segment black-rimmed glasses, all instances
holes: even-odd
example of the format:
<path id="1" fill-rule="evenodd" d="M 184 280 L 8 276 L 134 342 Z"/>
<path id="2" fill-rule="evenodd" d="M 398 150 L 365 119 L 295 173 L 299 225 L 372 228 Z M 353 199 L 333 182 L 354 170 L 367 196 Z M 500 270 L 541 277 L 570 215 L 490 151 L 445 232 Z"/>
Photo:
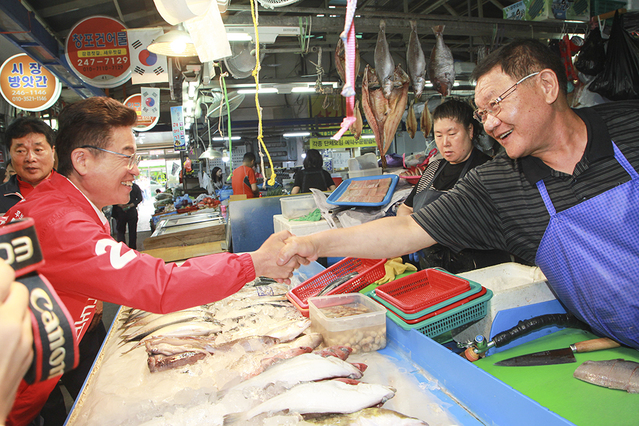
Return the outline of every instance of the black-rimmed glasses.
<path id="1" fill-rule="evenodd" d="M 94 149 L 113 154 L 124 157 L 129 159 L 128 166 L 129 171 L 139 164 L 141 160 L 141 156 L 137 154 L 129 155 L 124 154 L 109 150 L 95 146 L 88 145 L 84 145 L 79 148 L 89 148 Z"/>
<path id="2" fill-rule="evenodd" d="M 524 77 L 517 82 L 496 98 L 488 103 L 488 107 L 485 109 L 476 109 L 474 112 L 474 116 L 481 124 L 485 123 L 488 114 L 496 116 L 500 113 L 501 109 L 500 103 L 517 89 L 518 85 L 527 79 L 535 76 L 541 72 L 534 72 Z"/>

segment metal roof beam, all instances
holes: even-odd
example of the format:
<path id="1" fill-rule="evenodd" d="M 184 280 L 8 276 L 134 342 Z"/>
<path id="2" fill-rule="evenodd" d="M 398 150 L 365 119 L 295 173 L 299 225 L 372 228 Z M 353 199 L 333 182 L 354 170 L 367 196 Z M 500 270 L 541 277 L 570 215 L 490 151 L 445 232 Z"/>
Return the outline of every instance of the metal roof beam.
<path id="1" fill-rule="evenodd" d="M 62 46 L 56 38 L 52 36 L 36 18 L 35 14 L 23 6 L 19 0 L 1 0 L 0 5 L 0 24 L 4 36 L 11 42 L 34 59 L 40 62 L 62 82 L 83 98 L 94 96 L 104 96 L 104 92 L 100 89 L 96 88 L 85 83 L 74 74 L 70 69 L 64 58 Z"/>

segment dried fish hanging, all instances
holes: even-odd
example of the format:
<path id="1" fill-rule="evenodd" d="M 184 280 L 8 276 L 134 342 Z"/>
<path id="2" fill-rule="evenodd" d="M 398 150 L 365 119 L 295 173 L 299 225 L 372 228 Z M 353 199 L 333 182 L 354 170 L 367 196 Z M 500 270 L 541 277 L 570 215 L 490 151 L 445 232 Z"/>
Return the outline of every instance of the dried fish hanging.
<path id="1" fill-rule="evenodd" d="M 256 107 L 258 118 L 258 145 L 260 157 L 260 164 L 262 172 L 265 173 L 265 172 L 262 148 L 263 148 L 268 158 L 271 169 L 271 175 L 268 181 L 269 186 L 274 186 L 276 176 L 272 160 L 270 154 L 267 149 L 263 139 L 262 112 L 259 102 L 259 98 L 258 94 L 259 90 L 259 72 L 261 68 L 260 63 L 260 49 L 258 27 L 257 9 L 256 0 L 251 0 L 250 3 L 255 35 L 256 36 L 255 47 L 256 66 L 252 73 L 255 80 L 256 89 L 255 98 Z M 263 187 L 265 187 L 267 183 L 265 179 Z"/>
<path id="2" fill-rule="evenodd" d="M 342 123 L 341 128 L 332 138 L 334 140 L 339 140 L 342 136 L 356 120 L 354 113 L 355 89 L 355 54 L 356 42 L 354 22 L 354 16 L 357 4 L 357 0 L 348 0 L 346 13 L 344 30 L 340 35 L 345 47 L 345 74 L 346 80 L 341 94 L 346 98 L 346 106 L 347 114 Z"/>

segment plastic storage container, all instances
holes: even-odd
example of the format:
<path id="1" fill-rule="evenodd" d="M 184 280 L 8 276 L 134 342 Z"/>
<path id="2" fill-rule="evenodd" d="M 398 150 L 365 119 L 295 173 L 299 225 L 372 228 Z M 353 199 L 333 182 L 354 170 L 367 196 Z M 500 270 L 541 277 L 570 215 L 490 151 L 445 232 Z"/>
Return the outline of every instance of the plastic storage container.
<path id="1" fill-rule="evenodd" d="M 295 219 L 303 216 L 311 212 L 317 208 L 316 204 L 312 195 L 307 195 L 303 196 L 298 196 L 284 197 L 280 198 L 281 209 L 282 211 L 282 216 L 287 219 Z"/>
<path id="2" fill-rule="evenodd" d="M 274 234 L 286 229 L 296 236 L 303 236 L 330 229 L 328 222 L 324 219 L 317 221 L 292 221 L 283 217 L 283 215 L 273 215 Z"/>
<path id="3" fill-rule="evenodd" d="M 378 280 L 385 275 L 384 265 L 387 259 L 362 259 L 349 257 L 342 260 L 309 279 L 286 293 L 287 297 L 304 316 L 309 316 L 309 312 L 308 299 L 317 295 L 329 284 L 354 272 L 358 272 L 356 276 L 328 292 L 326 295 L 350 293 L 358 291 Z"/>
<path id="4" fill-rule="evenodd" d="M 383 349 L 386 345 L 386 309 L 360 293 L 351 293 L 311 298 L 308 300 L 312 331 L 322 334 L 325 346 L 342 345 L 352 347 L 353 353 L 368 352 Z"/>

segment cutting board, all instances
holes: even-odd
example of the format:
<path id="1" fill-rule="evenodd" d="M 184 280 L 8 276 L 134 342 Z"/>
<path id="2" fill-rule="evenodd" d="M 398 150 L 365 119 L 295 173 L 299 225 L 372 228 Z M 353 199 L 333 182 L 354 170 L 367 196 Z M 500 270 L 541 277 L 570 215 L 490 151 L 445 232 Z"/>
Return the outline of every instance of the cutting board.
<path id="1" fill-rule="evenodd" d="M 573 329 L 563 329 L 551 334 L 502 352 L 487 357 L 475 362 L 476 366 L 484 370 L 540 404 L 579 426 L 597 425 L 632 426 L 639 426 L 639 394 L 630 394 L 625 391 L 605 388 L 581 381 L 573 377 L 574 370 L 585 361 L 590 360 L 596 361 L 616 359 L 639 362 L 639 351 L 625 347 L 614 348 L 595 352 L 575 354 L 577 363 L 544 366 L 516 367 L 493 366 L 498 361 L 519 355 L 553 349 L 565 348 L 573 343 L 598 337 L 586 331 Z"/>

